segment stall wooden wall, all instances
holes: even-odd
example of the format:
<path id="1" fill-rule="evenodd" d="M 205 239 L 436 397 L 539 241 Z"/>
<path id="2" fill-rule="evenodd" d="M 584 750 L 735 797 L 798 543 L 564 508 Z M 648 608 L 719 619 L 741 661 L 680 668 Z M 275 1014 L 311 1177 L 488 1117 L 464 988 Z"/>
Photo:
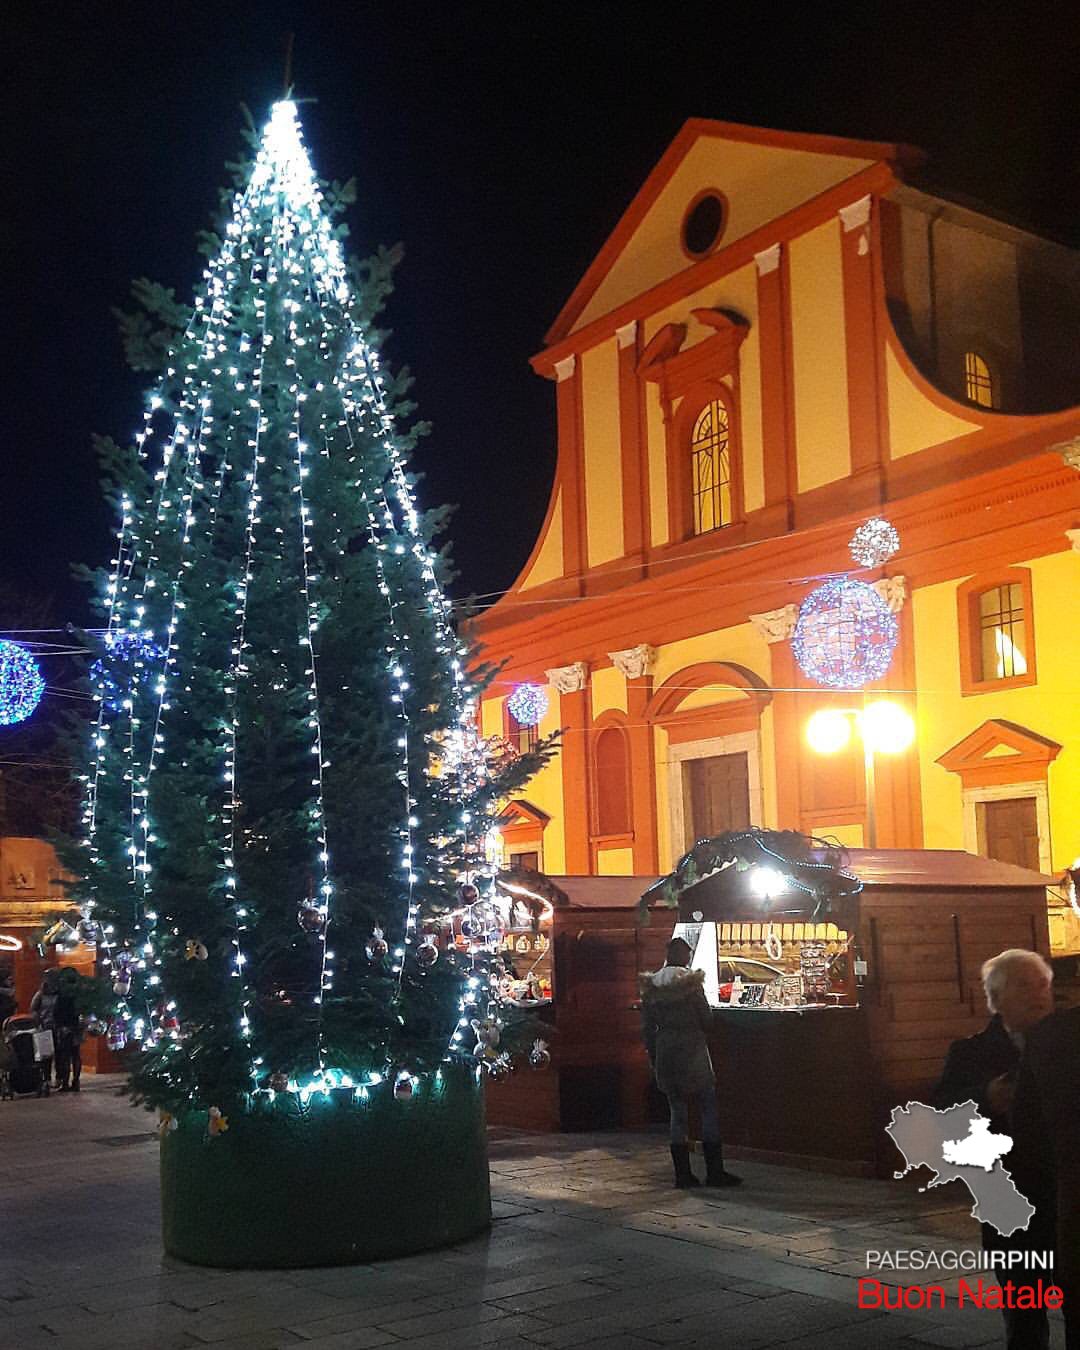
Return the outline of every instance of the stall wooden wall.
<path id="1" fill-rule="evenodd" d="M 876 1066 L 879 1119 L 883 1127 L 893 1106 L 912 1100 L 929 1101 L 951 1042 L 982 1030 L 989 1017 L 979 972 L 984 961 L 1013 946 L 1050 954 L 1045 900 L 1041 891 L 1030 889 L 979 891 L 974 890 L 901 892 L 877 887 L 860 896 L 860 934 L 862 951 L 870 962 L 870 976 L 860 995 L 868 1020 L 871 1054 Z M 881 1134 L 880 1167 L 887 1171 L 896 1157 L 886 1135 Z"/>
<path id="2" fill-rule="evenodd" d="M 660 968 L 675 919 L 675 912 L 665 912 L 646 927 L 638 927 L 633 908 L 556 911 L 553 921 L 553 979 L 555 1030 L 552 1040 L 553 1065 L 550 1070 L 534 1072 L 520 1067 L 508 1081 L 487 1084 L 488 1123 L 540 1131 L 612 1129 L 645 1125 L 663 1106 L 657 1100 L 643 1046 L 640 1014 L 636 1009 L 638 972 Z"/>

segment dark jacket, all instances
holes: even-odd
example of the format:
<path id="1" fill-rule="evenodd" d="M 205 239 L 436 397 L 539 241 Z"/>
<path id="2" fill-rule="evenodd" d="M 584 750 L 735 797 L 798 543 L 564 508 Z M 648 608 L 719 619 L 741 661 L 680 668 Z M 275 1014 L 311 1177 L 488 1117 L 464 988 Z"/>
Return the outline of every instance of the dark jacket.
<path id="1" fill-rule="evenodd" d="M 1080 1007 L 1053 1014 L 1033 1029 L 1027 1038 L 1014 1101 L 1011 1126 L 1016 1156 L 1014 1178 L 1038 1206 L 1040 1198 L 1057 1212 L 1057 1281 L 1066 1294 L 1066 1312 L 1069 1331 L 1068 1346 L 1080 1345 Z"/>
<path id="2" fill-rule="evenodd" d="M 968 1038 L 953 1042 L 948 1051 L 942 1076 L 933 1094 L 933 1105 L 940 1110 L 973 1099 L 982 1114 L 990 1119 L 992 1132 L 1008 1133 L 1008 1115 L 991 1115 L 987 1094 L 991 1081 L 1002 1075 L 1016 1075 L 1020 1061 L 1020 1051 L 1009 1036 L 999 1015 L 994 1015 L 984 1030 Z"/>
<path id="3" fill-rule="evenodd" d="M 645 1045 L 654 1069 L 658 1087 L 669 1097 L 686 1098 L 715 1086 L 715 1078 L 706 1040 L 712 1013 L 704 993 L 704 972 L 666 966 L 659 971 L 638 975 L 642 1001 Z"/>
<path id="4" fill-rule="evenodd" d="M 81 1041 L 81 1021 L 74 996 L 69 993 L 62 993 L 57 996 L 53 1009 L 53 1026 L 56 1033 L 64 1036 L 69 1040 Z"/>

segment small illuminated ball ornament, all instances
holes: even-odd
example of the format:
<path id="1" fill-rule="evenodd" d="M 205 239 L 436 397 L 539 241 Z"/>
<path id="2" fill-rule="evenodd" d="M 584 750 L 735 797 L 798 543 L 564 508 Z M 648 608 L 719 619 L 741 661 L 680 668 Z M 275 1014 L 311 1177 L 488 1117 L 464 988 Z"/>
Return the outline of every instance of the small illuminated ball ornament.
<path id="1" fill-rule="evenodd" d="M 853 559 L 864 567 L 876 567 L 882 565 L 899 550 L 900 544 L 899 536 L 894 526 L 887 520 L 881 517 L 872 517 L 857 528 L 849 544 L 849 550 Z"/>
<path id="2" fill-rule="evenodd" d="M 549 701 L 545 689 L 539 685 L 528 683 L 522 683 L 516 687 L 507 700 L 507 708 L 519 726 L 536 726 L 548 711 Z"/>
<path id="3" fill-rule="evenodd" d="M 45 688 L 45 681 L 35 660 L 24 648 L 14 642 L 0 639 L 0 726 L 16 724 L 29 718 L 39 703 Z"/>
<path id="4" fill-rule="evenodd" d="M 802 671 L 817 683 L 837 688 L 858 688 L 883 677 L 889 667 L 898 638 L 898 622 L 885 602 L 871 586 L 859 581 L 834 579 L 818 587 L 807 596 L 801 605 L 792 640 L 794 655 Z"/>

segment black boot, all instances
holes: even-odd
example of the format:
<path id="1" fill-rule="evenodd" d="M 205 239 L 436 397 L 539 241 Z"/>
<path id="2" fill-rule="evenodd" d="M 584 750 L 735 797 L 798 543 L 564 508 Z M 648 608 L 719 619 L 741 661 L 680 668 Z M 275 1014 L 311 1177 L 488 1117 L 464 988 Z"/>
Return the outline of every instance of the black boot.
<path id="1" fill-rule="evenodd" d="M 702 1184 L 693 1174 L 690 1164 L 690 1153 L 688 1144 L 671 1144 L 670 1149 L 675 1175 L 675 1187 L 681 1189 L 698 1187 Z"/>
<path id="2" fill-rule="evenodd" d="M 729 1187 L 742 1185 L 742 1178 L 726 1171 L 723 1164 L 722 1144 L 718 1142 L 714 1143 L 704 1142 L 703 1147 L 707 1170 L 705 1185 L 711 1187 Z"/>

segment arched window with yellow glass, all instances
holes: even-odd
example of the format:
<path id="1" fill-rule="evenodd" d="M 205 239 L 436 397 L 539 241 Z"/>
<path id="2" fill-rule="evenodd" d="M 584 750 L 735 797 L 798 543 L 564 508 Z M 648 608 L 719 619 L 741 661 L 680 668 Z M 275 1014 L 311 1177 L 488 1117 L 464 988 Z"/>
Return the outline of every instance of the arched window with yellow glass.
<path id="1" fill-rule="evenodd" d="M 697 536 L 730 524 L 734 519 L 734 492 L 731 418 L 726 404 L 721 398 L 712 398 L 704 405 L 694 421 L 689 446 L 692 532 Z"/>
<path id="2" fill-rule="evenodd" d="M 994 378 L 989 364 L 983 355 L 973 349 L 964 352 L 964 368 L 965 394 L 968 401 L 979 406 L 992 409 L 997 405 L 997 395 Z"/>

